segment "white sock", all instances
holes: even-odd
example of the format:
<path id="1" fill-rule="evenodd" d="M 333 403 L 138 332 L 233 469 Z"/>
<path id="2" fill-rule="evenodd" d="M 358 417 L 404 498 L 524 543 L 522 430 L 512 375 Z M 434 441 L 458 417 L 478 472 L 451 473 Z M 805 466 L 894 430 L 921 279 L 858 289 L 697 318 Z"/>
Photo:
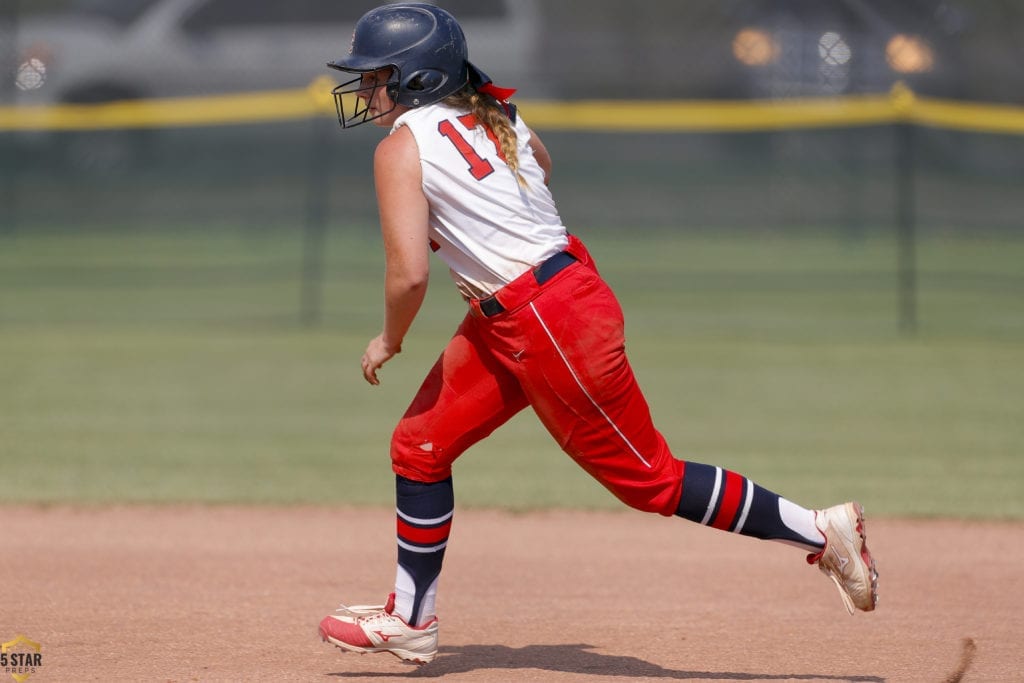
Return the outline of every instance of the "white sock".
<path id="1" fill-rule="evenodd" d="M 817 527 L 815 523 L 815 512 L 801 507 L 784 498 L 780 497 L 778 502 L 780 517 L 785 526 L 808 541 L 806 545 L 793 541 L 789 544 L 804 548 L 811 552 L 818 552 L 824 547 L 825 541 L 824 535 Z"/>
<path id="2" fill-rule="evenodd" d="M 400 566 L 397 569 L 395 584 L 395 603 L 393 613 L 401 618 L 408 623 L 413 610 L 415 599 L 415 585 L 414 581 L 408 572 Z"/>
<path id="3" fill-rule="evenodd" d="M 408 624 L 413 627 L 420 626 L 436 616 L 436 596 L 439 577 L 434 580 L 427 588 L 422 597 L 419 621 L 415 624 L 409 622 L 414 607 L 416 594 L 414 581 L 407 571 L 399 566 L 396 573 L 394 614 L 402 618 Z"/>

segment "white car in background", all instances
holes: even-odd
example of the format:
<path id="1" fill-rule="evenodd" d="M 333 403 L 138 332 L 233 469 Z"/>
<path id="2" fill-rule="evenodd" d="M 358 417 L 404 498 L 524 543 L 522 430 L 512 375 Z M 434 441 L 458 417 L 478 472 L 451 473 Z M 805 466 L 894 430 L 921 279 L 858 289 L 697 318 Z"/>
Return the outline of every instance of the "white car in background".
<path id="1" fill-rule="evenodd" d="M 244 91 L 305 89 L 318 77 L 336 83 L 338 75 L 324 65 L 348 51 L 355 24 L 362 14 L 381 3 L 376 0 L 69 0 L 68 10 L 51 14 L 25 14 L 16 26 L 14 83 L 5 84 L 6 100 L 20 106 L 91 103 L 150 98 L 212 95 Z M 472 59 L 501 85 L 507 83 L 529 96 L 538 59 L 539 19 L 537 0 L 446 0 L 441 4 L 457 16 L 465 30 Z M 84 171 L 107 171 L 130 168 L 144 155 L 154 134 L 149 131 L 99 131 L 63 135 L 56 146 L 67 164 Z M 45 147 L 53 136 L 43 130 L 21 136 L 21 141 L 34 148 Z"/>
<path id="2" fill-rule="evenodd" d="M 72 0 L 70 10 L 59 14 L 23 17 L 16 30 L 17 59 L 15 101 L 19 104 L 102 101 L 257 90 L 305 88 L 318 76 L 330 74 L 323 64 L 347 51 L 356 20 L 366 11 L 380 3 L 371 0 Z M 536 0 L 448 0 L 442 4 L 459 19 L 466 33 L 472 59 L 500 83 L 507 82 L 527 93 L 534 75 L 539 36 Z"/>

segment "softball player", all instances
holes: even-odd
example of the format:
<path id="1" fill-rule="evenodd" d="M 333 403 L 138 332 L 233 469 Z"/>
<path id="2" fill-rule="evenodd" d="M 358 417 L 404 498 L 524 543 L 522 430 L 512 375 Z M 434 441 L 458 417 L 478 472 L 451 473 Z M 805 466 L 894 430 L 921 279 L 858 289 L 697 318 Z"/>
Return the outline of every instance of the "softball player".
<path id="1" fill-rule="evenodd" d="M 357 24 L 348 54 L 328 65 L 355 77 L 334 89 L 340 122 L 345 129 L 369 121 L 391 130 L 374 151 L 374 174 L 386 260 L 383 332 L 370 341 L 362 358 L 362 373 L 369 384 L 378 385 L 378 370 L 399 351 L 427 290 L 429 251 L 444 259 L 470 309 L 393 432 L 390 450 L 396 481 L 398 566 L 394 589 L 384 606 L 343 607 L 320 623 L 321 638 L 347 651 L 388 653 L 424 664 L 436 657 L 438 636 L 435 597 L 454 509 L 451 465 L 462 453 L 529 405 L 564 451 L 625 504 L 644 511 L 680 517 L 723 530 L 798 546 L 834 581 L 849 611 L 875 609 L 878 572 L 866 546 L 862 506 L 851 502 L 822 510 L 808 510 L 724 468 L 676 459 L 655 426 L 624 351 L 623 313 L 583 243 L 563 226 L 548 186 L 552 163 L 545 146 L 507 101 L 514 91 L 498 88 L 468 60 L 464 33 L 450 13 L 425 3 L 398 3 L 371 10 Z"/>

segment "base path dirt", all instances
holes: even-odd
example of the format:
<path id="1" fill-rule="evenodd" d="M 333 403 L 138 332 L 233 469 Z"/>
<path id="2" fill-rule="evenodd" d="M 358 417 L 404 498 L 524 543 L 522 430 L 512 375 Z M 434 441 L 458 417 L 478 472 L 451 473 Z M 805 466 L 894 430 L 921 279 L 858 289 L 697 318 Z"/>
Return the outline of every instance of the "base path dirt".
<path id="1" fill-rule="evenodd" d="M 457 509 L 439 596 L 441 647 L 436 661 L 424 667 L 409 666 L 388 655 L 348 655 L 318 640 L 315 626 L 340 603 L 382 602 L 394 579 L 394 512 L 390 509 L 170 507 L 0 507 L 0 644 L 26 637 L 8 650 L 29 655 L 38 643 L 41 665 L 18 673 L 0 665 L 0 682 L 28 673 L 30 683 L 95 681 L 335 681 L 443 677 L 452 681 L 616 681 L 653 680 L 744 681 L 1024 681 L 1024 524 L 868 519 L 868 537 L 882 576 L 878 611 L 848 616 L 833 585 L 791 547 L 732 535 L 684 522 L 631 511 L 513 513 Z"/>

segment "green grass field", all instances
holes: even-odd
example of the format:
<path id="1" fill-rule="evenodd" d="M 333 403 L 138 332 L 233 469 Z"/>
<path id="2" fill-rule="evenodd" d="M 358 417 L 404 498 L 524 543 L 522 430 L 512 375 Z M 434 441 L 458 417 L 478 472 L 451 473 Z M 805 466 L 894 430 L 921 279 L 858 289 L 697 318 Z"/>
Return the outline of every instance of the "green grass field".
<path id="1" fill-rule="evenodd" d="M 331 233 L 326 256 L 322 325 L 299 325 L 301 234 L 281 231 L 247 233 L 225 228 L 218 231 L 111 232 L 86 236 L 20 233 L 0 237 L 0 502 L 80 503 L 143 502 L 390 504 L 393 487 L 387 452 L 389 431 L 465 310 L 439 265 L 427 303 L 401 354 L 384 369 L 382 386 L 372 389 L 360 379 L 358 357 L 379 326 L 381 251 L 371 230 Z M 911 337 L 898 330 L 894 244 L 881 238 L 852 242 L 804 236 L 686 236 L 662 232 L 629 236 L 600 232 L 584 236 L 624 305 L 630 355 L 658 423 L 679 457 L 731 467 L 809 507 L 857 496 L 873 514 L 1023 519 L 1024 509 L 1024 242 L 934 236 L 919 245 L 918 332 Z M 530 414 L 522 414 L 462 458 L 455 471 L 459 504 L 506 508 L 620 506 L 557 449 Z"/>

